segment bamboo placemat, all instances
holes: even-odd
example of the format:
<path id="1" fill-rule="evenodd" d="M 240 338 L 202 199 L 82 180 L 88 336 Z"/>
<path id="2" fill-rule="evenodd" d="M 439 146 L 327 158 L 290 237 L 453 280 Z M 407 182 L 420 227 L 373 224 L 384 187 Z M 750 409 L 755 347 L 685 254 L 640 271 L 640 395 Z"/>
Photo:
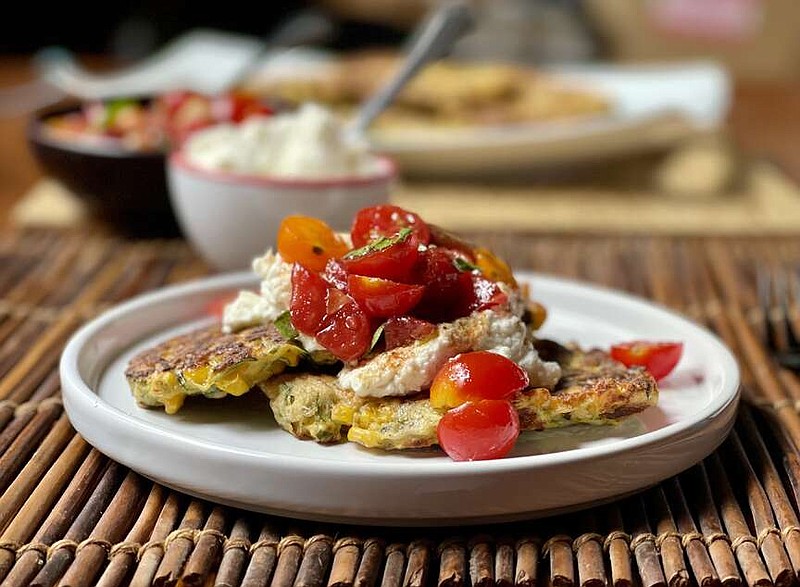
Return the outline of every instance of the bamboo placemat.
<path id="1" fill-rule="evenodd" d="M 396 529 L 317 524 L 252 514 L 192 499 L 145 480 L 92 449 L 72 429 L 61 406 L 56 365 L 65 339 L 85 320 L 107 307 L 139 292 L 205 274 L 206 268 L 180 242 L 127 242 L 84 234 L 26 230 L 0 233 L 0 580 L 3 585 L 259 585 L 277 587 L 459 587 L 463 586 L 644 587 L 792 585 L 800 572 L 800 458 L 795 447 L 800 443 L 800 384 L 795 374 L 775 369 L 760 342 L 764 317 L 756 305 L 755 268 L 765 262 L 800 267 L 800 239 L 776 238 L 745 239 L 529 236 L 479 232 L 468 236 L 498 250 L 518 267 L 575 277 L 627 290 L 670 305 L 716 331 L 737 352 L 743 371 L 745 405 L 731 437 L 712 455 L 689 470 L 631 498 L 574 514 L 511 524 L 466 528 Z"/>

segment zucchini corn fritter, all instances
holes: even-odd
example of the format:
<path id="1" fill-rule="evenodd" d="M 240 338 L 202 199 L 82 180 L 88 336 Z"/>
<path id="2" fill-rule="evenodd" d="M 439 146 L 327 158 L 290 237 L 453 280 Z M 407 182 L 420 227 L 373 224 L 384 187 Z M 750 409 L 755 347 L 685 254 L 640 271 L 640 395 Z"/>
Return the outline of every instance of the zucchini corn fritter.
<path id="1" fill-rule="evenodd" d="M 279 425 L 299 438 L 326 443 L 348 440 L 372 448 L 391 450 L 427 447 L 437 444 L 437 425 L 444 412 L 432 407 L 427 396 L 421 395 L 410 398 L 361 398 L 337 385 L 336 377 L 306 373 L 289 373 L 261 383 L 260 387 L 269 398 L 272 410 Z M 544 360 L 556 360 L 562 367 L 562 377 L 555 389 L 535 388 L 517 394 L 512 402 L 518 411 L 522 430 L 540 430 L 577 424 L 608 424 L 657 404 L 658 392 L 655 380 L 642 368 L 626 368 L 601 350 L 583 351 L 576 348 L 567 348 L 549 341 L 537 341 L 537 349 Z"/>
<path id="2" fill-rule="evenodd" d="M 202 395 L 209 398 L 219 398 L 228 394 L 236 396 L 242 395 L 258 383 L 278 374 L 288 367 L 295 367 L 307 354 L 300 346 L 286 341 L 273 325 L 251 327 L 233 334 L 225 334 L 218 325 L 170 339 L 135 356 L 130 362 L 125 374 L 137 402 L 144 407 L 164 406 L 166 412 L 172 414 L 178 411 L 188 395 Z"/>

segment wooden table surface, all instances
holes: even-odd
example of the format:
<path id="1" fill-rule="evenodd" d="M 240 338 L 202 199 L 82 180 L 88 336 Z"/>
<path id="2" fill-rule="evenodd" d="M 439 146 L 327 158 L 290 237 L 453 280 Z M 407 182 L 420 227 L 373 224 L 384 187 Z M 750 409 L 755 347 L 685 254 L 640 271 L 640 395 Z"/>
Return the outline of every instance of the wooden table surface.
<path id="1" fill-rule="evenodd" d="M 795 180 L 800 181 L 800 122 L 800 80 L 780 82 L 741 82 L 735 86 L 733 104 L 728 123 L 729 131 L 735 143 L 743 153 L 752 157 L 766 157 L 779 165 Z M 42 175 L 27 147 L 25 136 L 26 115 L 11 117 L 0 117 L 0 144 L 4 147 L 0 156 L 0 223 L 5 222 L 11 208 Z M 1 56 L 0 61 L 0 94 L 6 88 L 31 80 L 34 74 L 29 58 Z"/>

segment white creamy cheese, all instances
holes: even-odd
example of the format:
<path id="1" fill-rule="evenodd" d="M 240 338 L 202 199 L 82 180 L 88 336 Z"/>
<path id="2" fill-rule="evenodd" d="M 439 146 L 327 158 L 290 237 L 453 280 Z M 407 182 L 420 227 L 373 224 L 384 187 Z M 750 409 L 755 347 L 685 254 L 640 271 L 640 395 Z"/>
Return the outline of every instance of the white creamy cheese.
<path id="1" fill-rule="evenodd" d="M 260 294 L 248 291 L 241 291 L 235 300 L 224 307 L 223 314 L 223 331 L 227 333 L 234 332 L 248 327 L 273 321 L 289 309 L 291 298 L 291 276 L 292 266 L 284 261 L 280 255 L 269 249 L 263 256 L 255 259 L 252 264 L 253 270 L 261 279 Z M 298 340 L 306 351 L 312 352 L 324 350 L 314 338 L 300 333 Z"/>
<path id="2" fill-rule="evenodd" d="M 266 117 L 252 117 L 238 125 L 222 124 L 198 131 L 188 139 L 185 149 L 189 161 L 204 168 L 278 177 L 326 178 L 372 174 L 378 169 L 378 159 L 368 152 L 366 143 L 354 140 L 346 135 L 340 122 L 330 111 L 316 104 L 307 103 L 295 112 Z"/>
<path id="3" fill-rule="evenodd" d="M 515 362 L 527 372 L 531 386 L 553 388 L 561 376 L 561 370 L 558 363 L 542 361 L 533 345 L 526 326 L 518 316 L 512 314 L 500 315 L 496 312 L 489 310 L 492 314 L 489 323 L 489 332 L 479 342 L 476 350 L 484 350 L 497 353 Z"/>
<path id="4" fill-rule="evenodd" d="M 405 396 L 416 393 L 430 386 L 436 374 L 448 359 L 460 353 L 475 350 L 485 350 L 500 354 L 519 364 L 528 373 L 531 385 L 537 387 L 553 387 L 561 375 L 558 363 L 542 361 L 534 348 L 526 327 L 519 317 L 509 313 L 486 310 L 457 320 L 452 323 L 439 325 L 436 335 L 431 338 L 382 353 L 362 364 L 354 367 L 345 367 L 338 375 L 338 383 L 361 397 Z"/>

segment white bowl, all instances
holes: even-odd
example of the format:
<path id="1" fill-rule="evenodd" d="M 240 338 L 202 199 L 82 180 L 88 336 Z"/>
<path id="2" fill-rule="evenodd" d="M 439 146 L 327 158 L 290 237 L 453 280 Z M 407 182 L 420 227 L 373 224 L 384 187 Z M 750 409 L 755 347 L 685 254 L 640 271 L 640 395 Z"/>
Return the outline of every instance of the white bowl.
<path id="1" fill-rule="evenodd" d="M 182 151 L 176 151 L 169 157 L 167 169 L 170 197 L 181 229 L 192 245 L 206 260 L 220 270 L 247 269 L 253 258 L 275 244 L 275 237 L 281 220 L 287 215 L 298 214 L 321 218 L 337 231 L 349 231 L 353 216 L 362 208 L 388 202 L 389 193 L 396 175 L 396 167 L 391 160 L 379 156 L 379 171 L 373 175 L 323 179 L 299 179 L 252 175 L 205 169 L 192 164 Z"/>

